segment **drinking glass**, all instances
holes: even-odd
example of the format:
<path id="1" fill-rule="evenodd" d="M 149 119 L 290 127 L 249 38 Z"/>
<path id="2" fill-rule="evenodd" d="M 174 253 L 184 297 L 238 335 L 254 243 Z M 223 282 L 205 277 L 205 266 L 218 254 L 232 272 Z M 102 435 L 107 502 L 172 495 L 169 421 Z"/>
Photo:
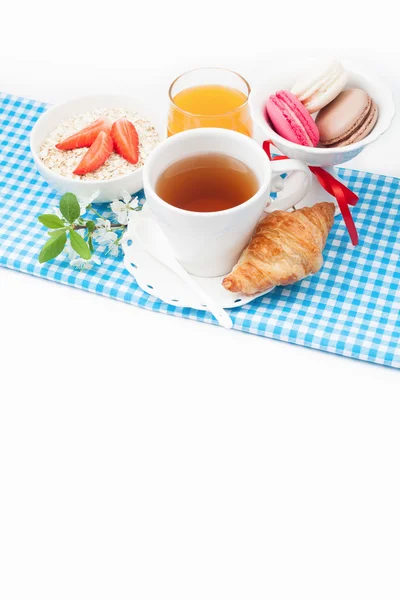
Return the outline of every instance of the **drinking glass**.
<path id="1" fill-rule="evenodd" d="M 247 81 L 237 73 L 223 68 L 199 68 L 183 74 L 173 81 L 169 90 L 170 107 L 168 118 L 168 136 L 191 129 L 206 127 L 215 127 L 233 130 L 251 137 L 253 132 L 253 127 L 248 100 L 251 89 Z"/>

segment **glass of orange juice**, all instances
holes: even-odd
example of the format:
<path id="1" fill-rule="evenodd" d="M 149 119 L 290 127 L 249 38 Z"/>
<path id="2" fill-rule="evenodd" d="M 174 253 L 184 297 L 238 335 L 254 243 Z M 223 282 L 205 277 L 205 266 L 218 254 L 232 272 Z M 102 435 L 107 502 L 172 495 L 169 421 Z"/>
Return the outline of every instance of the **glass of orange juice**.
<path id="1" fill-rule="evenodd" d="M 234 130 L 251 137 L 253 132 L 253 126 L 248 103 L 250 87 L 246 80 L 235 72 L 221 68 L 200 68 L 185 73 L 177 78 L 171 85 L 169 90 L 170 106 L 168 118 L 168 136 L 187 130 L 202 127 L 216 127 Z"/>

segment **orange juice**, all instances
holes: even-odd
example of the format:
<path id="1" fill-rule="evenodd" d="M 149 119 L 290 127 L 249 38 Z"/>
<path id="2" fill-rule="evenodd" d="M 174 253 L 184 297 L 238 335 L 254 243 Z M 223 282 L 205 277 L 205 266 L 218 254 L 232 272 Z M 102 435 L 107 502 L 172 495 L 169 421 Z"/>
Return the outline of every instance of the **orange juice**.
<path id="1" fill-rule="evenodd" d="M 252 123 L 246 94 L 236 88 L 213 84 L 211 85 L 199 85 L 183 89 L 173 96 L 168 119 L 168 136 L 190 129 L 202 127 L 219 127 L 234 130 L 251 137 L 252 133 Z"/>

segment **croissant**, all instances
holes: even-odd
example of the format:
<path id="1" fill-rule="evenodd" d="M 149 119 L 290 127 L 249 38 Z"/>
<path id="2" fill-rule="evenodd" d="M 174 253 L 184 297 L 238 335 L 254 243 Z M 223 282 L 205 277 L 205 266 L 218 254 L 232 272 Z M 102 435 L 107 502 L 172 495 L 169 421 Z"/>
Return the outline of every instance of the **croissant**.
<path id="1" fill-rule="evenodd" d="M 266 291 L 274 286 L 292 284 L 318 271 L 323 263 L 322 251 L 325 245 L 328 234 L 333 224 L 335 208 L 333 203 L 323 202 L 291 212 L 278 211 L 270 213 L 259 223 L 248 246 L 243 252 L 237 264 L 229 275 L 224 278 L 222 285 L 231 292 L 239 292 L 245 295 L 250 295 Z"/>

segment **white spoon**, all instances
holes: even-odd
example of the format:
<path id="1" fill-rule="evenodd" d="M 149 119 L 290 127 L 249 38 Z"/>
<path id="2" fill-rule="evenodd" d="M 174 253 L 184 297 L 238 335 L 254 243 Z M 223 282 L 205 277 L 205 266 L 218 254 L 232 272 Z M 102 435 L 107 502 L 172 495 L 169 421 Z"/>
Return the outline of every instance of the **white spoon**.
<path id="1" fill-rule="evenodd" d="M 199 286 L 173 256 L 171 247 L 167 239 L 158 226 L 152 219 L 140 218 L 134 225 L 132 232 L 143 249 L 154 258 L 175 273 L 201 300 L 205 304 L 208 311 L 212 313 L 220 325 L 228 329 L 232 328 L 233 324 L 231 319 L 227 312 L 221 307 Z"/>

